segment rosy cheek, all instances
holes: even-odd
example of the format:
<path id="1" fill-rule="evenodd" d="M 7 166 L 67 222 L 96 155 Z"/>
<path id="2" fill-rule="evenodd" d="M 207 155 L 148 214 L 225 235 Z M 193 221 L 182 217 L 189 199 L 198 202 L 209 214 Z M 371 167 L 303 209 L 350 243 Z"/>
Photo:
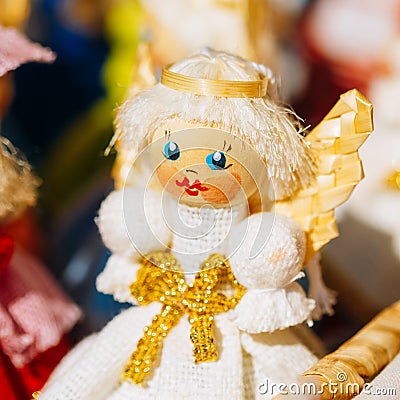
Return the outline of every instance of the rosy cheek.
<path id="1" fill-rule="evenodd" d="M 185 189 L 181 188 L 176 185 L 176 181 L 179 177 L 178 169 L 175 167 L 165 164 L 167 163 L 163 163 L 156 169 L 157 176 L 161 184 L 165 190 L 179 197 Z"/>
<path id="2" fill-rule="evenodd" d="M 222 191 L 217 187 L 208 184 L 210 182 L 207 182 L 207 186 L 208 190 L 200 193 L 203 198 L 207 203 L 222 204 L 228 204 L 229 202 L 228 198 L 226 196 L 223 191 Z"/>
<path id="3" fill-rule="evenodd" d="M 208 202 L 218 204 L 227 204 L 235 198 L 241 187 L 241 180 L 239 175 L 235 173 L 231 173 L 230 175 L 226 175 L 221 177 L 211 178 L 206 181 L 207 186 L 209 190 L 201 193 L 202 197 Z"/>

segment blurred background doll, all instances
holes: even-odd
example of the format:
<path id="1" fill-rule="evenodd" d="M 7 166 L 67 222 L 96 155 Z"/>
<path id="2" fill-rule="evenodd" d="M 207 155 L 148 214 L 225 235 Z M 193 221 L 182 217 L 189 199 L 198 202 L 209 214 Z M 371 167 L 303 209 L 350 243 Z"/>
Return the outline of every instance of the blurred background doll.
<path id="1" fill-rule="evenodd" d="M 0 137 L 0 394 L 3 399 L 18 400 L 29 399 L 31 394 L 38 384 L 45 381 L 57 362 L 69 348 L 68 342 L 63 338 L 64 334 L 72 328 L 80 316 L 80 310 L 70 302 L 39 260 L 14 240 L 10 225 L 21 216 L 26 209 L 36 204 L 37 188 L 41 181 L 34 176 L 28 163 L 6 137 Z M 52 62 L 55 57 L 51 51 L 29 41 L 16 30 L 0 26 L 0 102 L 2 106 L 0 115 L 3 115 L 12 95 L 12 83 L 9 72 L 24 63 L 31 61 Z"/>
<path id="2" fill-rule="evenodd" d="M 19 219 L 12 224 L 12 232 L 20 237 L 31 231 L 30 240 L 37 235 L 39 225 L 45 237 L 42 241 L 46 246 L 35 245 L 35 252 L 45 257 L 46 264 L 68 292 L 91 317 L 86 326 L 101 325 L 115 313 L 112 299 L 108 300 L 105 295 L 94 299 L 85 280 L 93 258 L 97 268 L 107 256 L 94 230 L 93 218 L 102 198 L 110 186 L 109 174 L 103 172 L 111 167 L 111 156 L 108 162 L 102 154 L 108 140 L 101 141 L 101 135 L 108 136 L 112 125 L 102 122 L 111 120 L 111 106 L 104 108 L 104 103 L 89 115 L 82 130 L 77 129 L 73 121 L 87 111 L 104 93 L 101 78 L 101 71 L 108 49 L 104 36 L 104 16 L 107 2 L 45 0 L 32 2 L 28 0 L 14 1 L 0 0 L 0 9 L 8 11 L 8 19 L 2 12 L 0 17 L 8 25 L 17 25 L 32 37 L 56 50 L 57 58 L 53 64 L 27 64 L 14 73 L 13 88 L 15 95 L 3 122 L 4 130 L 12 141 L 25 152 L 30 162 L 44 179 L 41 191 L 40 223 L 31 229 L 27 224 L 34 218 L 24 218 L 23 230 Z M 62 149 L 59 153 L 55 148 L 63 134 L 73 136 L 70 142 L 61 144 Z M 93 150 L 92 157 L 78 157 L 82 146 Z M 72 266 L 64 276 L 65 264 L 77 265 L 76 260 L 82 261 L 76 270 Z M 91 136 L 91 132 L 100 126 L 100 138 Z M 14 16 L 19 8 L 21 12 L 17 24 Z M 84 324 L 74 332 L 86 332 Z M 23 10 L 18 5 L 26 4 Z"/>

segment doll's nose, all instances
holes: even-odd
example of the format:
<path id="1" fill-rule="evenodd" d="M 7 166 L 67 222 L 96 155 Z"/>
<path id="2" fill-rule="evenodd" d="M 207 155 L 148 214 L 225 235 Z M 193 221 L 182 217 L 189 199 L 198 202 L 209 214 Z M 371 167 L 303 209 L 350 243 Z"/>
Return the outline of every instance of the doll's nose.
<path id="1" fill-rule="evenodd" d="M 186 172 L 189 173 L 190 172 L 191 173 L 198 174 L 198 172 L 192 169 L 186 169 Z"/>

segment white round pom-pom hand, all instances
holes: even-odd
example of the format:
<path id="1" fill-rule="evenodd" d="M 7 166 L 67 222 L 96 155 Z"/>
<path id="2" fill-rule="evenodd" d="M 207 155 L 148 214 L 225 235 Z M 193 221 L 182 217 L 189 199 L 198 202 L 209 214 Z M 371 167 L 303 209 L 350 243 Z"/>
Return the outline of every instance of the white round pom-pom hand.
<path id="1" fill-rule="evenodd" d="M 249 289 L 270 289 L 283 287 L 294 279 L 302 269 L 305 253 L 305 239 L 304 234 L 300 227 L 291 219 L 282 215 L 276 215 L 272 213 L 259 213 L 251 216 L 239 224 L 232 233 L 229 252 L 232 271 L 239 282 Z"/>
<path id="2" fill-rule="evenodd" d="M 232 271 L 239 283 L 246 287 L 247 291 L 237 306 L 231 313 L 231 318 L 240 329 L 250 333 L 271 332 L 301 323 L 309 318 L 311 312 L 315 305 L 313 300 L 307 299 L 302 288 L 294 281 L 301 276 L 305 252 L 305 239 L 303 231 L 294 221 L 287 217 L 270 213 L 259 213 L 251 216 L 236 227 L 232 234 L 232 239 L 230 243 L 230 262 Z"/>
<path id="3" fill-rule="evenodd" d="M 164 249 L 168 244 L 171 237 L 171 233 L 164 221 L 163 215 L 160 211 L 161 205 L 161 194 L 154 190 L 148 189 L 144 190 L 136 187 L 126 187 L 124 189 L 113 191 L 103 202 L 100 208 L 98 217 L 96 221 L 98 225 L 103 240 L 106 246 L 114 253 L 131 257 L 144 255 L 150 252 Z"/>

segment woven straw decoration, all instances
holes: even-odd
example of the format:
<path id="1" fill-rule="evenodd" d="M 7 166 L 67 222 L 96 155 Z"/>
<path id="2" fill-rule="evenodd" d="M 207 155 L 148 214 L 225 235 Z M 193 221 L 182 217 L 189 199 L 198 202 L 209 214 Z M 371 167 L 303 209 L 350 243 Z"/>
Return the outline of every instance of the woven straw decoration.
<path id="1" fill-rule="evenodd" d="M 338 350 L 324 357 L 302 375 L 316 383 L 320 389 L 334 383 L 338 393 L 333 393 L 328 390 L 321 390 L 321 400 L 329 399 L 342 400 L 352 399 L 358 392 L 350 390 L 354 387 L 361 391 L 365 382 L 370 380 L 386 366 L 400 351 L 400 300 L 380 313 L 353 337 L 342 345 Z"/>
<path id="2" fill-rule="evenodd" d="M 363 177 L 363 170 L 361 161 L 357 151 L 367 138 L 373 129 L 372 110 L 372 104 L 356 90 L 354 89 L 340 96 L 339 100 L 326 116 L 305 138 L 316 157 L 317 163 L 317 177 L 315 183 L 307 188 L 299 191 L 289 199 L 276 202 L 275 208 L 277 212 L 285 214 L 295 219 L 304 229 L 307 235 L 307 260 L 332 239 L 338 236 L 338 232 L 334 215 L 334 209 L 347 200 L 356 186 Z"/>

